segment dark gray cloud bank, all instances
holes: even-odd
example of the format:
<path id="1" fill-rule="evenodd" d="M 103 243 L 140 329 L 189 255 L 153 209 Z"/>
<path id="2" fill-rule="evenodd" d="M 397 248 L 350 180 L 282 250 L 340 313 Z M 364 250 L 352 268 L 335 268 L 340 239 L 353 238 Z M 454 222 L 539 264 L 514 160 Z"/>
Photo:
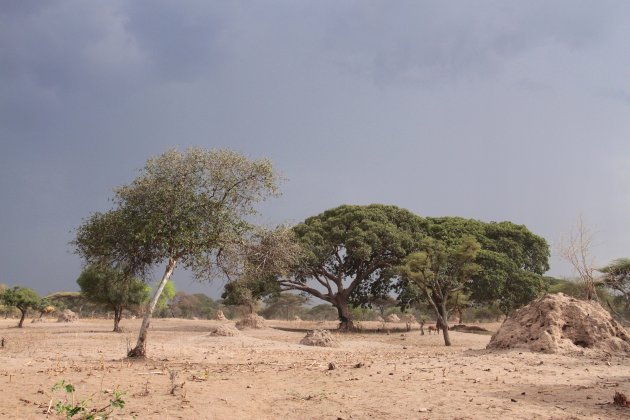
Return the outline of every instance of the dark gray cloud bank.
<path id="1" fill-rule="evenodd" d="M 232 148 L 255 158 L 268 156 L 288 179 L 283 197 L 262 206 L 263 223 L 295 222 L 341 203 L 391 203 L 427 216 L 456 215 L 487 220 L 512 220 L 555 243 L 581 213 L 596 232 L 595 254 L 600 265 L 630 254 L 630 40 L 630 5 L 620 1 L 457 1 L 309 1 L 112 1 L 106 2 L 13 0 L 0 3 L 0 233 L 0 282 L 32 286 L 42 293 L 73 288 L 82 264 L 68 246 L 75 228 L 93 211 L 107 209 L 112 187 L 131 181 L 148 157 L 172 147 Z M 550 274 L 571 276 L 570 269 L 554 256 Z"/>

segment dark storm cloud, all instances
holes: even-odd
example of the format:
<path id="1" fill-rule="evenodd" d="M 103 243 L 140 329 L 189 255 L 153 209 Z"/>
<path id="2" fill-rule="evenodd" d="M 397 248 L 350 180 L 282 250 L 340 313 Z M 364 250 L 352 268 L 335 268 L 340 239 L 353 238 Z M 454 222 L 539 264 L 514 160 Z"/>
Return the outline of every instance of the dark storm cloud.
<path id="1" fill-rule="evenodd" d="M 425 215 L 457 215 L 492 220 L 513 220 L 554 241 L 582 212 L 603 238 L 597 251 L 602 263 L 626 255 L 630 180 L 628 103 L 630 56 L 627 46 L 630 30 L 625 21 L 630 9 L 624 2 L 558 2 L 319 1 L 211 2 L 177 1 L 11 1 L 0 4 L 0 192 L 2 199 L 0 258 L 0 283 L 23 283 L 45 291 L 74 288 L 81 262 L 68 251 L 73 229 L 92 211 L 107 209 L 112 187 L 131 181 L 148 157 L 174 146 L 230 147 L 254 157 L 268 156 L 288 178 L 282 199 L 263 205 L 264 222 L 297 221 L 339 203 L 394 203 Z M 554 274 L 571 274 L 554 260 Z"/>
<path id="2" fill-rule="evenodd" d="M 456 77 L 478 77 L 497 71 L 505 59 L 545 44 L 560 44 L 572 49 L 582 49 L 599 42 L 617 17 L 614 10 L 605 10 L 594 7 L 580 7 L 577 2 L 447 2 L 437 1 L 421 2 L 404 2 L 405 7 L 393 7 L 387 2 L 363 2 L 344 8 L 333 21 L 326 42 L 335 53 L 339 63 L 358 73 L 369 73 L 380 83 L 401 82 L 428 82 Z"/>

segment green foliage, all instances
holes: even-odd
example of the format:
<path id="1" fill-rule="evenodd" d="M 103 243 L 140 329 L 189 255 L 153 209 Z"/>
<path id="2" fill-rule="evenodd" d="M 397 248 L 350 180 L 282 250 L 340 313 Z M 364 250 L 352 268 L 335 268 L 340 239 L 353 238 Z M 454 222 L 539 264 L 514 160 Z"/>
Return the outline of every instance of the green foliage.
<path id="1" fill-rule="evenodd" d="M 170 279 L 165 285 L 159 298 L 156 305 L 155 310 L 158 311 L 165 311 L 169 306 L 176 295 L 176 291 L 174 282 Z"/>
<path id="2" fill-rule="evenodd" d="M 216 310 L 217 304 L 210 298 L 203 293 L 191 294 L 182 291 L 178 291 L 169 304 L 170 315 L 180 318 L 187 318 L 189 319 L 194 317 L 202 319 L 210 319 Z"/>
<path id="3" fill-rule="evenodd" d="M 117 208 L 105 213 L 95 213 L 78 229 L 75 244 L 77 252 L 89 262 L 98 262 L 104 258 L 111 263 L 119 263 L 137 274 L 145 273 L 148 268 L 172 258 L 189 269 L 199 278 L 209 279 L 217 268 L 230 261 L 222 260 L 221 250 L 239 241 L 245 233 L 254 229 L 245 219 L 255 214 L 254 204 L 276 194 L 278 178 L 267 160 L 251 161 L 239 154 L 227 150 L 209 151 L 193 147 L 184 154 L 173 149 L 148 161 L 142 174 L 130 184 L 117 188 L 114 200 Z"/>
<path id="4" fill-rule="evenodd" d="M 89 405 L 92 401 L 92 397 L 79 401 L 75 401 L 75 386 L 63 380 L 61 380 L 54 385 L 51 389 L 53 392 L 60 391 L 64 393 L 63 398 L 58 400 L 54 405 L 56 414 L 65 416 L 67 420 L 79 415 L 83 420 L 107 419 L 115 409 L 123 409 L 125 405 L 125 401 L 121 398 L 126 394 L 122 391 L 114 390 L 108 404 L 101 408 L 90 408 Z"/>
<path id="5" fill-rule="evenodd" d="M 36 306 L 40 303 L 41 299 L 37 293 L 33 289 L 17 286 L 4 290 L 0 296 L 4 305 L 14 306 L 21 310 L 25 310 Z"/>
<path id="6" fill-rule="evenodd" d="M 368 321 L 374 319 L 377 315 L 373 310 L 367 307 L 356 306 L 350 305 L 350 318 L 355 321 Z"/>
<path id="7" fill-rule="evenodd" d="M 462 289 L 465 284 L 471 280 L 472 276 L 480 271 L 481 267 L 474 262 L 481 247 L 473 236 L 465 236 L 455 245 L 448 245 L 441 241 L 425 237 L 420 246 L 421 251 L 409 255 L 405 260 L 404 265 L 400 267 L 400 273 L 403 280 L 411 282 L 420 287 L 421 291 L 428 292 L 433 295 L 437 293 L 442 294 L 447 299 L 451 292 Z"/>
<path id="8" fill-rule="evenodd" d="M 279 280 L 283 290 L 300 290 L 337 305 L 371 306 L 370 300 L 376 296 L 385 297 L 394 289 L 398 292 L 402 307 L 418 305 L 426 298 L 412 282 L 401 282 L 394 267 L 402 264 L 403 259 L 432 240 L 447 250 L 459 246 L 464 237 L 474 238 L 480 246 L 474 263 L 480 267 L 461 286 L 471 302 L 489 304 L 496 302 L 506 314 L 539 296 L 546 289 L 542 274 L 548 269 L 549 247 L 544 239 L 533 234 L 524 226 L 509 222 L 489 223 L 456 217 L 422 218 L 402 209 L 391 206 L 372 205 L 368 206 L 342 206 L 308 219 L 294 228 L 297 239 L 304 251 L 303 259 L 291 278 Z"/>
<path id="9" fill-rule="evenodd" d="M 502 311 L 495 305 L 485 305 L 478 307 L 472 308 L 470 311 L 470 317 L 477 321 L 492 321 L 490 322 L 498 321 L 502 315 Z"/>
<path id="10" fill-rule="evenodd" d="M 77 280 L 77 283 L 80 287 L 82 295 L 90 301 L 108 306 L 112 309 L 124 308 L 125 309 L 135 305 L 140 305 L 148 300 L 149 294 L 145 284 L 140 280 L 130 276 L 124 271 L 101 265 L 92 265 L 85 268 Z"/>
<path id="11" fill-rule="evenodd" d="M 368 296 L 368 302 L 367 307 L 372 308 L 378 311 L 380 316 L 384 318 L 386 315 L 386 311 L 394 307 L 398 304 L 397 300 L 387 294 L 386 296 Z"/>
<path id="12" fill-rule="evenodd" d="M 463 285 L 471 301 L 477 304 L 490 304 L 496 302 L 506 314 L 540 296 L 545 290 L 546 283 L 541 275 L 548 269 L 549 247 L 545 240 L 533 234 L 524 226 L 509 222 L 487 223 L 476 220 L 456 217 L 444 217 L 440 218 L 427 218 L 426 235 L 449 246 L 455 244 L 465 235 L 474 237 L 481 246 L 475 261 L 481 268 Z M 402 306 L 412 305 L 420 299 L 416 290 L 404 284 L 398 284 L 399 299 Z"/>
<path id="13" fill-rule="evenodd" d="M 439 325 L 444 326 L 448 325 L 448 312 L 447 303 L 452 294 L 463 289 L 482 268 L 474 262 L 480 249 L 480 245 L 473 236 L 465 235 L 457 241 L 453 238 L 448 238 L 446 242 L 427 237 L 421 242 L 420 251 L 409 255 L 399 269 L 402 281 L 413 284 L 432 306 L 435 312 Z M 450 341 L 447 327 L 443 332 L 445 344 L 450 346 Z"/>
<path id="14" fill-rule="evenodd" d="M 602 279 L 603 284 L 614 292 L 614 293 L 619 295 L 624 302 L 624 311 L 630 311 L 630 258 L 615 259 L 610 265 L 597 270 L 605 274 Z"/>
<path id="15" fill-rule="evenodd" d="M 247 221 L 256 214 L 255 204 L 277 194 L 278 178 L 268 160 L 251 161 L 244 156 L 227 150 L 206 150 L 191 147 L 185 154 L 172 149 L 148 161 L 141 175 L 130 184 L 115 189 L 115 208 L 105 213 L 94 213 L 78 229 L 74 243 L 76 251 L 89 263 L 103 263 L 123 267 L 136 275 L 146 277 L 154 266 L 166 263 L 164 275 L 157 288 L 141 327 L 137 346 L 129 353 L 133 356 L 144 356 L 149 320 L 165 285 L 177 265 L 189 268 L 197 279 L 209 280 L 218 275 L 231 272 L 241 265 L 235 251 L 255 228 Z"/>
<path id="16" fill-rule="evenodd" d="M 225 305 L 247 305 L 252 313 L 256 302 L 264 297 L 277 296 L 280 292 L 280 285 L 274 277 L 267 276 L 262 278 L 252 279 L 245 277 L 235 281 L 226 284 L 221 297 Z"/>
<path id="17" fill-rule="evenodd" d="M 69 292 L 63 291 L 49 294 L 45 298 L 48 300 L 59 310 L 69 309 L 77 313 L 81 316 L 84 308 L 87 306 L 89 310 L 96 310 L 100 305 L 96 305 L 89 302 L 86 297 L 79 292 Z"/>
<path id="18" fill-rule="evenodd" d="M 293 228 L 297 239 L 303 250 L 302 260 L 295 270 L 293 277 L 281 278 L 280 283 L 283 290 L 298 290 L 312 295 L 331 303 L 337 307 L 343 329 L 351 320 L 347 305 L 366 306 L 370 296 L 385 295 L 395 274 L 393 267 L 401 263 L 405 256 L 415 249 L 425 227 L 424 220 L 408 211 L 394 206 L 374 204 L 366 206 L 343 205 L 307 219 Z M 317 284 L 317 288 L 310 285 Z"/>
<path id="19" fill-rule="evenodd" d="M 27 312 L 29 308 L 34 308 L 41 304 L 41 299 L 37 293 L 33 289 L 17 286 L 9 289 L 5 289 L 0 295 L 0 302 L 7 306 L 12 306 L 18 308 L 21 313 L 21 318 L 18 325 L 21 328 Z"/>
<path id="20" fill-rule="evenodd" d="M 328 303 L 315 306 L 306 311 L 303 315 L 303 319 L 307 320 L 328 321 L 332 321 L 338 319 L 338 313 L 334 306 Z"/>
<path id="21" fill-rule="evenodd" d="M 258 228 L 249 238 L 242 250 L 242 270 L 238 274 L 237 279 L 226 284 L 222 295 L 223 303 L 227 305 L 243 305 L 248 307 L 250 314 L 254 312 L 258 301 L 264 298 L 278 295 L 282 291 L 277 277 L 290 275 L 292 269 L 297 263 L 301 255 L 301 247 L 296 243 L 293 231 L 283 226 L 271 230 Z"/>
<path id="22" fill-rule="evenodd" d="M 114 332 L 120 332 L 119 323 L 122 317 L 122 310 L 143 304 L 148 300 L 150 291 L 144 282 L 131 276 L 129 272 L 109 266 L 101 264 L 97 265 L 89 265 L 82 273 L 77 280 L 82 292 L 86 299 L 92 302 L 106 306 L 114 311 Z"/>
<path id="23" fill-rule="evenodd" d="M 562 293 L 575 298 L 580 298 L 584 296 L 584 285 L 575 280 L 555 278 L 551 277 L 544 277 L 547 284 L 547 289 L 549 293 Z"/>

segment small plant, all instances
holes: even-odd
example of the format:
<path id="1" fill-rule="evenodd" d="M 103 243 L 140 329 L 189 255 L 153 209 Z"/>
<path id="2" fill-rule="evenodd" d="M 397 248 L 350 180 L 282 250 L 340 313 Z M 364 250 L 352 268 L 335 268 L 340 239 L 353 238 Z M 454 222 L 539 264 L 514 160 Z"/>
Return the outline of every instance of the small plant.
<path id="1" fill-rule="evenodd" d="M 124 408 L 125 402 L 122 398 L 125 392 L 117 390 L 113 391 L 108 404 L 100 408 L 88 408 L 95 394 L 88 398 L 80 401 L 75 400 L 75 386 L 69 383 L 64 380 L 60 380 L 50 389 L 54 392 L 60 390 L 66 394 L 62 400 L 60 399 L 54 406 L 56 414 L 65 415 L 66 419 L 71 419 L 78 415 L 82 419 L 88 420 L 105 419 L 116 409 L 120 409 Z M 46 414 L 48 414 L 53 403 L 54 397 L 50 401 L 49 407 Z M 103 391 L 104 395 L 109 391 Z"/>
<path id="2" fill-rule="evenodd" d="M 178 389 L 182 390 L 183 389 L 186 382 L 185 381 L 180 384 L 176 382 L 177 378 L 179 374 L 179 371 L 175 370 L 170 370 L 171 369 L 168 370 L 171 383 L 170 389 L 170 393 L 171 395 L 175 395 L 176 390 Z"/>

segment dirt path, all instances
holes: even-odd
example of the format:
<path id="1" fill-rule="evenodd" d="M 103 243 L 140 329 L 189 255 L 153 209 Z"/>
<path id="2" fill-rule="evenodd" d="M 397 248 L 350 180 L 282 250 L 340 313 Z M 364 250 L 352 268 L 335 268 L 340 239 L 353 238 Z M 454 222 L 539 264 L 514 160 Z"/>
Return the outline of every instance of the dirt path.
<path id="1" fill-rule="evenodd" d="M 511 351 L 489 352 L 484 350 L 490 336 L 452 332 L 453 347 L 445 348 L 440 336 L 421 336 L 418 331 L 386 334 L 365 333 L 338 336 L 342 346 L 335 348 L 317 348 L 298 345 L 305 332 L 273 329 L 243 331 L 238 337 L 213 337 L 208 334 L 220 321 L 154 320 L 149 337 L 149 360 L 133 363 L 123 357 L 129 345 L 134 344 L 140 320 L 122 320 L 127 333 L 111 333 L 112 322 L 103 320 L 83 320 L 73 324 L 44 323 L 26 324 L 24 329 L 12 328 L 16 321 L 1 320 L 0 335 L 7 341 L 0 355 L 0 418 L 45 418 L 48 405 L 66 397 L 61 391 L 52 392 L 51 387 L 61 379 L 76 386 L 76 400 L 90 398 L 89 407 L 106 406 L 115 389 L 124 391 L 125 408 L 114 412 L 124 418 L 195 419 L 339 419 L 415 419 L 596 418 L 609 419 L 630 418 L 630 409 L 611 405 L 615 390 L 630 395 L 630 364 L 629 359 L 610 357 L 606 360 Z M 277 327 L 312 328 L 316 325 L 304 322 L 274 322 Z M 328 370 L 331 362 L 336 369 Z"/>

